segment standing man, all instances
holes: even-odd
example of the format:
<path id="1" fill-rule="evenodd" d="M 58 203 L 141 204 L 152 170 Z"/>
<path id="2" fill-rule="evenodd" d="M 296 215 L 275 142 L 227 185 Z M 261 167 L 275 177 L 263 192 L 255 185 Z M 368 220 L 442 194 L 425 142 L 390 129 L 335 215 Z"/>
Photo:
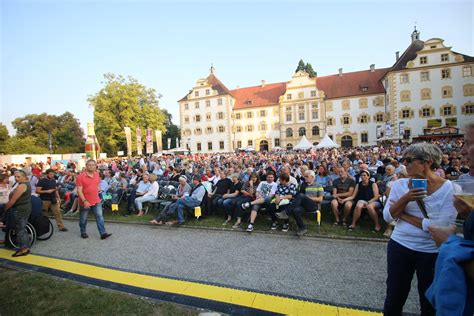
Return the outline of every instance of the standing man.
<path id="1" fill-rule="evenodd" d="M 86 162 L 86 169 L 78 177 L 76 181 L 77 192 L 79 197 L 80 213 L 80 220 L 79 225 L 82 238 L 89 238 L 86 232 L 87 218 L 90 209 L 94 214 L 101 239 L 105 239 L 113 235 L 106 232 L 102 211 L 102 204 L 99 195 L 99 190 L 100 178 L 98 172 L 96 172 L 97 165 L 94 160 L 91 159 Z"/>
<path id="2" fill-rule="evenodd" d="M 43 214 L 47 215 L 49 210 L 51 210 L 55 218 L 59 231 L 65 232 L 69 230 L 64 226 L 61 214 L 59 205 L 60 201 L 59 190 L 58 192 L 56 180 L 54 179 L 55 172 L 53 169 L 46 169 L 46 177 L 39 180 L 36 186 L 36 193 L 38 193 L 42 201 L 42 206 Z"/>

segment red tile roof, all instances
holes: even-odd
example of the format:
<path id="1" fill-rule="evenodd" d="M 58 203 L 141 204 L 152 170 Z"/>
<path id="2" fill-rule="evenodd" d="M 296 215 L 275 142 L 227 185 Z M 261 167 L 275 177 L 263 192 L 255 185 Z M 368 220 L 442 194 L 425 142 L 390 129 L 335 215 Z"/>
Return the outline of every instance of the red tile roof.
<path id="1" fill-rule="evenodd" d="M 380 80 L 390 68 L 385 68 L 383 69 L 376 69 L 372 72 L 369 70 L 346 73 L 342 73 L 342 76 L 336 75 L 317 77 L 316 82 L 317 89 L 324 91 L 327 99 L 331 99 L 354 96 L 369 94 L 384 93 L 385 91 L 381 81 Z M 368 89 L 365 92 L 363 89 L 364 87 Z"/>
<path id="2" fill-rule="evenodd" d="M 266 84 L 262 87 L 262 85 L 250 87 L 241 88 L 229 91 L 234 96 L 235 100 L 234 109 L 239 109 L 255 107 L 270 105 L 274 105 L 279 103 L 279 97 L 285 93 L 286 89 L 286 82 Z"/>
<path id="3" fill-rule="evenodd" d="M 213 90 L 217 90 L 218 91 L 218 95 L 224 95 L 229 94 L 233 95 L 229 92 L 229 90 L 214 74 L 210 74 L 206 79 L 209 84 L 211 85 Z M 181 102 L 187 100 L 189 95 L 191 94 L 192 90 L 190 90 L 182 99 L 177 102 Z"/>

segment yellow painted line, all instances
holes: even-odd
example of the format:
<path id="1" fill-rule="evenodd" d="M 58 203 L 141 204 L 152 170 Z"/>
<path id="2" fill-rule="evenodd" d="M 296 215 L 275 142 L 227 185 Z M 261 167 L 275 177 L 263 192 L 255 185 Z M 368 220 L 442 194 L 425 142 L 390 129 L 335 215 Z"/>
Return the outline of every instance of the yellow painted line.
<path id="1" fill-rule="evenodd" d="M 128 272 L 65 260 L 33 255 L 15 258 L 11 257 L 12 251 L 0 248 L 0 258 L 16 262 L 52 269 L 95 279 L 151 290 L 199 298 L 278 313 L 290 315 L 367 316 L 381 315 L 381 313 L 328 305 L 312 302 L 237 289 L 216 286 L 186 281 L 177 280 Z"/>

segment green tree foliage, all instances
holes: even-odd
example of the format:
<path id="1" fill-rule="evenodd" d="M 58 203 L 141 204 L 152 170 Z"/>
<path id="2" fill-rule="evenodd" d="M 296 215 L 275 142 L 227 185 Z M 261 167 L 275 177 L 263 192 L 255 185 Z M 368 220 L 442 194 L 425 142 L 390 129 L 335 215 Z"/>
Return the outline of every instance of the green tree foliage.
<path id="1" fill-rule="evenodd" d="M 9 136 L 8 130 L 6 126 L 4 124 L 0 123 L 0 153 L 5 153 L 6 151 L 7 143 L 10 137 Z"/>
<path id="2" fill-rule="evenodd" d="M 306 71 L 304 72 L 308 73 L 311 78 L 316 77 L 317 74 L 310 63 L 306 63 L 306 65 L 302 59 L 301 58 L 295 71 L 295 73 L 301 70 Z"/>
<path id="3" fill-rule="evenodd" d="M 179 139 L 180 135 L 180 131 L 179 127 L 173 124 L 172 121 L 172 116 L 168 111 L 164 110 L 163 111 L 164 115 L 165 113 L 166 119 L 166 132 L 162 137 L 163 150 L 171 149 L 169 147 L 168 149 L 167 139 L 171 137 L 171 148 L 176 148 L 176 140 L 177 136 Z"/>
<path id="4" fill-rule="evenodd" d="M 166 117 L 162 111 L 158 106 L 158 101 L 161 96 L 153 89 L 149 89 L 142 85 L 135 79 L 131 77 L 126 78 L 109 73 L 104 75 L 105 81 L 103 82 L 104 86 L 100 91 L 87 99 L 94 110 L 95 133 L 103 151 L 110 155 L 116 155 L 117 151 L 121 150 L 126 151 L 126 141 L 124 127 L 129 126 L 132 131 L 132 141 L 135 146 L 136 134 L 136 128 L 142 128 L 142 144 L 145 144 L 145 128 L 160 129 L 164 134 Z"/>
<path id="5" fill-rule="evenodd" d="M 49 153 L 48 135 L 51 131 L 52 139 L 53 153 L 78 153 L 84 151 L 84 135 L 79 122 L 72 113 L 67 112 L 58 116 L 45 113 L 39 114 L 29 114 L 23 117 L 19 117 L 12 121 L 12 125 L 16 131 L 16 136 L 9 138 L 6 152 L 18 154 L 27 153 L 33 154 L 38 153 Z"/>

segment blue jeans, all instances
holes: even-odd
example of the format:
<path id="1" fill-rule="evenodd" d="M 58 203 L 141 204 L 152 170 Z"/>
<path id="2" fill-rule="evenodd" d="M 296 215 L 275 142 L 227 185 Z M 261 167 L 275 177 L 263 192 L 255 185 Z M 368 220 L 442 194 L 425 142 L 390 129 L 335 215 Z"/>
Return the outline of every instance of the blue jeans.
<path id="1" fill-rule="evenodd" d="M 86 233 L 87 217 L 89 210 L 93 212 L 95 217 L 98 230 L 101 236 L 105 234 L 106 234 L 105 226 L 104 221 L 102 209 L 102 204 L 100 201 L 99 203 L 95 205 L 90 207 L 90 209 L 87 209 L 82 206 L 80 208 L 80 219 L 79 223 L 80 229 L 81 234 Z"/>
<path id="2" fill-rule="evenodd" d="M 227 198 L 222 200 L 221 207 L 224 210 L 225 214 L 231 216 L 235 213 L 235 209 L 237 201 L 238 201 L 239 197 L 230 197 L 232 198 Z"/>
<path id="3" fill-rule="evenodd" d="M 201 201 L 196 200 L 188 197 L 184 198 L 186 199 L 181 199 L 176 202 L 177 212 L 178 222 L 182 224 L 185 220 L 184 219 L 184 209 L 187 208 L 193 209 L 201 204 Z"/>

